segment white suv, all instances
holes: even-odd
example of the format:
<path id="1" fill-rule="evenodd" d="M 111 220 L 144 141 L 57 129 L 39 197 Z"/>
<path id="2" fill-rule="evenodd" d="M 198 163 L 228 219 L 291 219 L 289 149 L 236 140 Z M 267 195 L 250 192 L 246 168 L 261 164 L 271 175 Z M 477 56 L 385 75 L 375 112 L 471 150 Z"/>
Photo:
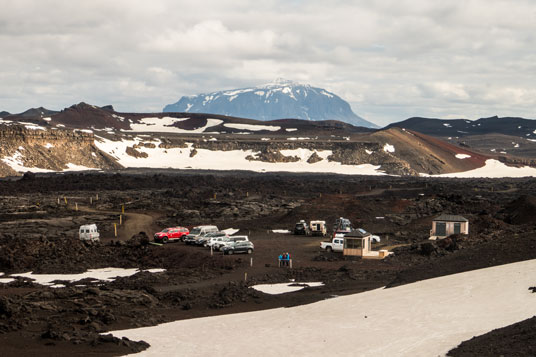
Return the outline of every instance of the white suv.
<path id="1" fill-rule="evenodd" d="M 207 241 L 205 246 L 210 248 L 211 246 L 214 250 L 216 247 L 216 246 L 223 242 L 228 240 L 230 238 L 227 236 L 218 236 L 216 237 L 211 237 L 209 241 Z"/>
<path id="2" fill-rule="evenodd" d="M 217 242 L 213 247 L 215 250 L 219 250 L 221 251 L 223 247 L 232 245 L 236 242 L 243 241 L 249 241 L 249 239 L 247 235 L 244 235 L 240 236 L 233 236 L 229 237 L 226 239 L 224 238 L 221 242 Z"/>
<path id="3" fill-rule="evenodd" d="M 100 234 L 98 231 L 96 224 L 90 224 L 88 225 L 84 225 L 80 226 L 79 231 L 79 239 L 82 240 L 95 242 L 100 240 Z"/>

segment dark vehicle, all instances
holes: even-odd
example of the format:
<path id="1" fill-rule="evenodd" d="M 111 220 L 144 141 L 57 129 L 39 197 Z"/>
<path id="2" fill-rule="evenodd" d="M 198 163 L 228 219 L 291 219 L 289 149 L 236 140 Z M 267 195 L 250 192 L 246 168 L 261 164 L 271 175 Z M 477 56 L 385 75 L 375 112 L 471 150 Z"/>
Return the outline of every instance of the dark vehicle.
<path id="1" fill-rule="evenodd" d="M 336 219 L 336 221 L 334 225 L 334 230 L 333 237 L 344 237 L 345 234 L 351 232 L 353 228 L 350 220 L 342 217 L 338 218 L 340 219 Z"/>
<path id="2" fill-rule="evenodd" d="M 309 235 L 311 234 L 310 229 L 308 225 L 304 220 L 300 220 L 300 222 L 296 223 L 294 230 L 294 234 L 297 235 Z"/>
<path id="3" fill-rule="evenodd" d="M 252 254 L 254 250 L 254 246 L 252 242 L 248 241 L 239 241 L 237 242 L 232 244 L 228 246 L 223 247 L 222 250 L 224 255 L 230 255 L 234 254 L 243 253 Z"/>
<path id="4" fill-rule="evenodd" d="M 185 236 L 189 234 L 189 230 L 187 228 L 181 227 L 170 227 L 172 228 L 167 228 L 161 231 L 154 234 L 154 241 L 157 242 L 166 243 L 169 241 L 176 241 L 181 240 L 183 236 Z"/>

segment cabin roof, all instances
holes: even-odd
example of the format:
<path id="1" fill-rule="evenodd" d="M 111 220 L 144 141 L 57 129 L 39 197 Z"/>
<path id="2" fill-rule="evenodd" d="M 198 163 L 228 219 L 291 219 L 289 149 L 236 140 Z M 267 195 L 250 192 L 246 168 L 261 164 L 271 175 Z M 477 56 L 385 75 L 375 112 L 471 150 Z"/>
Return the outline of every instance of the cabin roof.
<path id="1" fill-rule="evenodd" d="M 468 221 L 465 217 L 458 215 L 441 214 L 441 215 L 435 218 L 434 221 L 439 221 L 458 222 L 468 222 Z"/>
<path id="2" fill-rule="evenodd" d="M 345 237 L 352 238 L 362 238 L 367 237 L 371 235 L 370 233 L 361 228 L 355 230 L 353 230 L 345 235 Z"/>

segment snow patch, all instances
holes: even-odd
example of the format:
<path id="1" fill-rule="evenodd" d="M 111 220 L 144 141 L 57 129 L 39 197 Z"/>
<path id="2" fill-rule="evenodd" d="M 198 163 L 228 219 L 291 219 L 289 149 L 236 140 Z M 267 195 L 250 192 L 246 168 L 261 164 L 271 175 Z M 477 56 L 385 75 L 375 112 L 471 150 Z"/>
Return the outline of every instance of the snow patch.
<path id="1" fill-rule="evenodd" d="M 469 158 L 472 156 L 465 154 L 456 154 L 455 157 L 459 159 L 464 159 Z"/>
<path id="2" fill-rule="evenodd" d="M 387 143 L 386 143 L 383 148 L 384 151 L 387 152 L 391 153 L 395 152 L 395 148 L 394 146 Z"/>
<path id="3" fill-rule="evenodd" d="M 308 137 L 292 137 L 285 139 L 291 141 L 304 140 L 310 140 L 310 138 Z"/>
<path id="4" fill-rule="evenodd" d="M 203 133 L 207 128 L 215 126 L 220 125 L 223 121 L 219 119 L 207 119 L 207 122 L 205 126 L 196 129 L 190 130 L 183 129 L 173 126 L 173 124 L 179 122 L 184 121 L 191 118 L 181 118 L 165 117 L 161 118 L 155 117 L 148 117 L 140 120 L 140 123 L 133 123 L 130 130 L 123 130 L 129 132 L 159 132 L 182 133 Z"/>
<path id="5" fill-rule="evenodd" d="M 22 154 L 17 150 L 13 155 L 2 158 L 2 161 L 9 166 L 16 172 L 26 172 L 28 171 L 36 173 L 42 173 L 55 172 L 52 170 L 33 167 L 26 167 L 23 162 L 23 158 Z"/>
<path id="6" fill-rule="evenodd" d="M 299 130 L 296 128 L 286 128 L 285 130 L 288 132 L 293 132 Z"/>
<path id="7" fill-rule="evenodd" d="M 26 124 L 24 125 L 26 129 L 33 130 L 40 130 L 45 131 L 47 130 L 43 127 L 33 124 Z"/>
<path id="8" fill-rule="evenodd" d="M 277 131 L 281 129 L 281 127 L 279 126 L 264 125 L 248 124 L 247 124 L 226 123 L 222 126 L 234 129 L 244 130 L 257 131 L 264 131 L 262 130 L 271 131 Z"/>
<path id="9" fill-rule="evenodd" d="M 272 295 L 276 295 L 298 291 L 303 289 L 307 287 L 316 287 L 325 285 L 321 282 L 308 282 L 300 283 L 293 282 L 289 283 L 269 284 L 260 284 L 251 286 L 251 288 L 264 293 Z"/>
<path id="10" fill-rule="evenodd" d="M 322 94 L 330 98 L 331 98 L 335 97 L 333 95 L 329 93 L 324 90 L 322 90 L 321 93 Z"/>
<path id="11" fill-rule="evenodd" d="M 62 170 L 65 171 L 80 171 L 93 170 L 97 170 L 99 169 L 87 167 L 82 165 L 79 165 L 71 163 L 66 163 L 67 169 Z"/>
<path id="12" fill-rule="evenodd" d="M 74 282 L 86 279 L 92 279 L 102 281 L 110 282 L 114 280 L 118 277 L 124 277 L 131 276 L 141 271 L 143 271 L 136 268 L 125 269 L 121 268 L 104 268 L 100 269 L 91 269 L 83 273 L 77 274 L 34 274 L 30 272 L 19 274 L 12 274 L 11 277 L 22 277 L 32 279 L 35 283 L 43 285 L 54 285 L 52 281 L 65 281 Z M 166 269 L 149 269 L 144 271 L 155 273 L 162 272 Z"/>
<path id="13" fill-rule="evenodd" d="M 291 231 L 284 229 L 276 229 L 272 230 L 273 233 L 286 234 L 290 234 L 291 232 Z"/>
<path id="14" fill-rule="evenodd" d="M 54 146 L 54 145 L 50 143 L 47 143 L 43 146 L 48 149 L 55 147 Z"/>
<path id="15" fill-rule="evenodd" d="M 432 177 L 447 177 L 470 178 L 491 178 L 514 177 L 536 177 L 536 168 L 526 166 L 524 167 L 514 167 L 508 166 L 498 160 L 488 159 L 483 167 L 463 172 L 444 174 L 436 175 L 432 175 Z M 421 174 L 421 176 L 428 176 L 430 175 Z"/>

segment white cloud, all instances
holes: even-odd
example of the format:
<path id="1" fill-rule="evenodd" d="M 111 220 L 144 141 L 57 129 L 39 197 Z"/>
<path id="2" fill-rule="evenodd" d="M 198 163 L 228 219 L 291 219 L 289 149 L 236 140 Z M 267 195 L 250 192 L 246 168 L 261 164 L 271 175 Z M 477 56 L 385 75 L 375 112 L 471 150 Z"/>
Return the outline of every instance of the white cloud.
<path id="1" fill-rule="evenodd" d="M 416 0 L 363 2 L 359 1 L 289 1 L 275 0 L 253 3 L 245 0 L 231 1 L 155 0 L 150 2 L 135 0 L 77 2 L 24 0 L 11 1 L 3 0 L 0 15 L 0 41 L 4 55 L 0 57 L 0 94 L 3 99 L 0 110 L 19 111 L 42 105 L 56 110 L 83 100 L 95 104 L 112 104 L 120 111 L 156 111 L 186 95 L 261 84 L 280 76 L 326 88 L 351 102 L 357 114 L 381 124 L 415 115 L 444 117 L 456 115 L 472 118 L 494 115 L 514 115 L 534 117 L 535 93 L 532 80 L 536 74 L 536 56 L 533 50 L 536 44 L 536 14 L 532 1 L 480 0 L 453 2 Z"/>

